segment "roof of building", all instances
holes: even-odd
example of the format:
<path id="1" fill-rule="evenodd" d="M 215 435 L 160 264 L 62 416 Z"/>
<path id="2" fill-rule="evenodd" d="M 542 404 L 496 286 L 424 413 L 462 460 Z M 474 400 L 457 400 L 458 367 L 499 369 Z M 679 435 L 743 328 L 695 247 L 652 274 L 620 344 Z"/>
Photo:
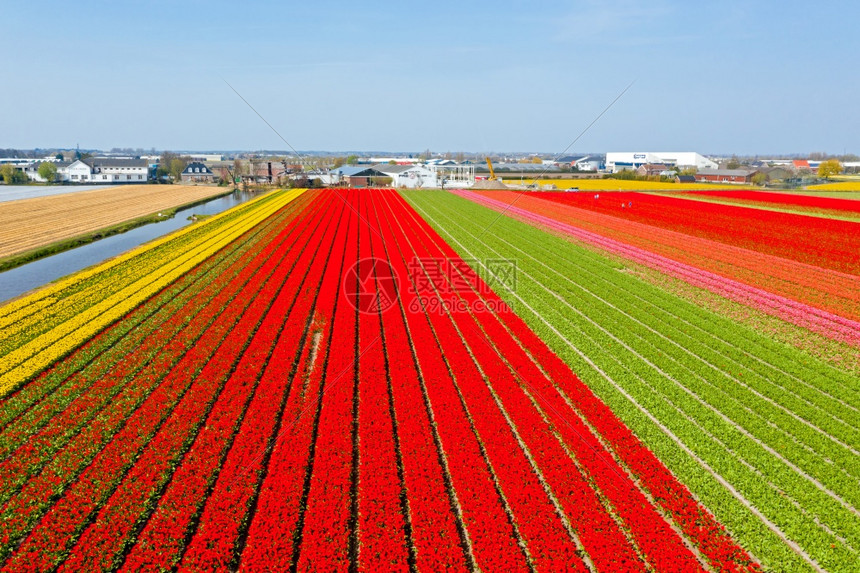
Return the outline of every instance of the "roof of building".
<path id="1" fill-rule="evenodd" d="M 759 171 L 769 174 L 775 172 L 781 172 L 792 173 L 793 170 L 788 166 L 782 165 L 778 165 L 776 166 L 765 166 L 759 169 Z"/>
<path id="2" fill-rule="evenodd" d="M 691 175 L 678 175 L 677 177 L 676 175 L 676 180 L 681 183 L 691 183 L 695 182 L 695 176 Z"/>
<path id="3" fill-rule="evenodd" d="M 398 174 L 413 168 L 415 165 L 394 165 L 383 163 L 381 164 L 376 164 L 371 166 L 372 169 L 375 169 L 381 172 L 389 175 Z"/>
<path id="4" fill-rule="evenodd" d="M 202 174 L 210 173 L 211 175 L 212 171 L 203 163 L 198 161 L 194 161 L 188 163 L 182 173 L 193 173 L 192 169 L 196 168 L 199 169 L 198 173 L 204 173 Z"/>
<path id="5" fill-rule="evenodd" d="M 795 168 L 803 168 L 812 169 L 808 160 L 793 160 L 792 163 Z"/>
<path id="6" fill-rule="evenodd" d="M 749 176 L 759 171 L 755 169 L 700 169 L 696 175 L 730 176 Z"/>
<path id="7" fill-rule="evenodd" d="M 97 158 L 89 158 L 83 161 L 91 166 L 106 167 L 147 167 L 150 163 L 144 159 L 129 159 L 107 158 L 95 157 Z"/>
<path id="8" fill-rule="evenodd" d="M 332 174 L 348 177 L 361 177 L 382 176 L 386 175 L 374 167 L 360 166 L 343 166 L 332 170 Z"/>
<path id="9" fill-rule="evenodd" d="M 65 161 L 36 161 L 27 167 L 32 167 L 37 169 L 44 163 L 51 163 L 55 165 L 59 169 L 71 165 L 71 162 Z"/>
<path id="10" fill-rule="evenodd" d="M 559 169 L 557 165 L 544 164 L 540 163 L 501 163 L 495 164 L 494 162 L 494 169 L 497 171 L 558 171 Z"/>

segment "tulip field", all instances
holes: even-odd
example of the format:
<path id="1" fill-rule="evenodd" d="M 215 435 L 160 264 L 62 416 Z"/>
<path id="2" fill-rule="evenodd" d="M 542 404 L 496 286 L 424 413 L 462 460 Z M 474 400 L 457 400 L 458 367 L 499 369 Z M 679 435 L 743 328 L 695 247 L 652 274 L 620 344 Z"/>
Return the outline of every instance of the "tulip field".
<path id="1" fill-rule="evenodd" d="M 857 374 L 860 325 L 855 319 L 858 298 L 857 258 L 847 251 L 860 234 L 858 224 L 809 217 L 789 220 L 802 227 L 815 248 L 798 243 L 796 252 L 784 252 L 793 237 L 781 224 L 785 215 L 752 209 L 733 214 L 739 225 L 724 230 L 718 221 L 725 206 L 636 194 L 511 193 L 457 191 L 441 199 L 426 192 L 407 194 L 412 205 L 462 257 L 479 261 L 508 257 L 518 260 L 517 289 L 499 289 L 499 294 L 692 492 L 766 569 L 853 571 L 860 542 L 860 493 L 859 438 L 860 379 Z M 855 368 L 847 371 L 769 337 L 638 278 L 636 265 L 655 269 L 763 312 L 781 316 L 793 329 L 812 329 L 838 340 Z M 476 265 L 480 276 L 492 276 L 487 266 Z M 694 213 L 713 208 L 705 217 Z"/>
<path id="2" fill-rule="evenodd" d="M 275 191 L 0 306 L 0 571 L 180 570 L 317 571 L 853 571 L 860 555 L 860 368 L 844 367 L 860 357 L 860 223 L 827 214 L 852 212 L 856 203 L 738 196 L 748 207 L 632 192 L 564 193 L 489 191 L 397 191 L 390 189 L 297 189 Z M 642 268 L 782 322 L 790 333 L 830 341 L 839 361 L 787 344 L 644 279 Z M 815 216 L 767 210 L 767 202 L 792 201 Z"/>

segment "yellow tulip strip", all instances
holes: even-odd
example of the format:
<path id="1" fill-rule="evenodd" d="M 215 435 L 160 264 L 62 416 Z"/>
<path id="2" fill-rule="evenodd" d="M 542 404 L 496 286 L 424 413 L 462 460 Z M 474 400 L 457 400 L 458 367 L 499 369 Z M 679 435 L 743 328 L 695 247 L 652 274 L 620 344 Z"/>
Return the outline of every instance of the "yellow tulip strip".
<path id="1" fill-rule="evenodd" d="M 38 299 L 42 292 L 33 295 L 37 300 L 30 306 L 37 307 L 38 311 L 28 312 L 27 307 L 19 310 L 12 314 L 17 318 L 14 328 L 6 328 L 3 336 L 0 336 L 0 357 L 44 333 L 57 324 L 71 319 L 82 310 L 99 302 L 130 284 L 162 267 L 165 260 L 173 258 L 176 252 L 188 252 L 205 239 L 215 240 L 214 232 L 229 233 L 232 225 L 241 224 L 235 212 L 231 218 L 220 218 L 221 225 L 210 225 L 195 234 L 185 233 L 169 244 L 160 241 L 155 248 L 144 249 L 139 255 L 124 265 L 115 266 L 86 280 L 68 285 L 56 298 L 57 304 L 49 307 L 43 307 Z M 251 212 L 241 211 L 241 217 L 250 217 Z M 3 316 L 0 320 L 0 325 L 8 318 Z M 259 203 L 255 207 L 258 213 L 261 207 Z"/>
<path id="2" fill-rule="evenodd" d="M 264 207 L 267 202 L 273 199 L 273 195 L 266 195 L 245 204 L 219 214 L 197 225 L 190 226 L 171 234 L 148 243 L 94 267 L 79 272 L 21 299 L 12 302 L 0 308 L 0 327 L 4 327 L 22 318 L 33 314 L 49 305 L 46 301 L 56 302 L 70 296 L 76 292 L 94 284 L 100 289 L 112 286 L 102 279 L 104 274 L 129 261 L 134 260 L 136 266 L 140 267 L 141 262 L 149 261 L 156 265 L 160 264 L 160 250 L 170 242 L 169 248 L 174 251 L 179 244 L 193 242 L 201 236 L 212 232 L 214 228 L 222 226 L 228 219 L 249 215 L 250 210 Z M 8 336 L 0 336 L 0 340 L 4 340 Z M 44 320 L 44 311 L 39 316 Z"/>

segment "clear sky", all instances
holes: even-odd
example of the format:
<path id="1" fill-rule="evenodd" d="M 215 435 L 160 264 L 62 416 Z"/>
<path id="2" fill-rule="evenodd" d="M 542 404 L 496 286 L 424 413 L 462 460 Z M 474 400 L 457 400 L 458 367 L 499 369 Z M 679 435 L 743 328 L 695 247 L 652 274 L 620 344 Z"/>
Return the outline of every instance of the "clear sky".
<path id="1" fill-rule="evenodd" d="M 645 150 L 694 150 L 706 153 L 768 154 L 818 151 L 860 153 L 860 3 L 851 0 L 812 2 L 630 0 L 373 2 L 302 1 L 124 1 L 35 2 L 9 0 L 0 9 L 0 46 L 5 64 L 0 85 L 0 147 L 49 147 L 195 149 L 282 149 L 287 147 L 221 80 L 226 79 L 298 150 L 562 151 L 633 79 L 637 83 L 570 151 Z"/>

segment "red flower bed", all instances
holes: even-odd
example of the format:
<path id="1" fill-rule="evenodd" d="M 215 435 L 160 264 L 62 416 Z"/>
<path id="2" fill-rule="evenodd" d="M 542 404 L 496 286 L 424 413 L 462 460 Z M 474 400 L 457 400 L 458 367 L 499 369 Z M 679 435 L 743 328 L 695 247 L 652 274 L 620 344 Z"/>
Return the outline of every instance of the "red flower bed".
<path id="1" fill-rule="evenodd" d="M 312 348 L 306 367 L 300 369 L 302 386 L 301 391 L 291 392 L 284 410 L 281 431 L 275 441 L 266 476 L 261 486 L 253 521 L 250 525 L 240 564 L 240 568 L 257 570 L 268 567 L 275 570 L 287 570 L 295 560 L 295 542 L 302 505 L 304 487 L 310 462 L 309 456 L 314 446 L 313 437 L 321 396 L 322 380 L 329 349 L 331 345 L 336 302 L 346 254 L 347 210 L 341 208 L 338 218 L 338 233 L 335 237 L 329 257 L 331 268 L 324 275 L 318 296 L 317 309 L 312 320 L 310 331 Z"/>
<path id="2" fill-rule="evenodd" d="M 320 283 L 328 262 L 328 248 L 335 233 L 334 212 L 322 216 L 275 301 L 242 358 L 250 370 L 242 378 L 262 375 L 228 454 L 222 463 L 216 483 L 206 502 L 194 535 L 179 566 L 192 570 L 217 569 L 231 567 L 243 520 L 248 511 L 250 501 L 256 494 L 267 448 L 274 436 L 287 393 L 297 389 L 292 372 L 294 363 L 307 359 L 307 353 L 302 352 L 304 345 L 303 329 L 313 309 Z M 277 343 L 272 350 L 271 345 L 276 339 Z"/>
<path id="3" fill-rule="evenodd" d="M 465 196 L 493 204 L 490 207 L 522 218 L 518 211 L 568 225 L 591 237 L 603 237 L 627 246 L 624 256 L 630 256 L 629 251 L 656 255 L 657 259 L 672 259 L 680 270 L 677 274 L 663 262 L 652 265 L 644 257 L 637 257 L 640 261 L 685 279 L 686 267 L 696 268 L 704 275 L 718 275 L 799 303 L 794 311 L 808 328 L 815 325 L 806 318 L 816 309 L 806 309 L 804 305 L 823 310 L 825 315 L 835 314 L 853 321 L 860 321 L 860 283 L 856 276 L 779 257 L 709 239 L 698 237 L 652 225 L 624 219 L 615 214 L 611 215 L 539 198 L 535 195 L 493 191 L 489 192 L 464 192 Z M 697 286 L 708 288 L 715 283 L 712 276 Z M 790 307 L 784 302 L 779 302 L 772 313 Z M 792 321 L 792 316 L 782 313 L 781 318 Z M 736 299 L 743 302 L 744 293 L 739 293 Z M 604 247 L 600 247 L 619 252 L 614 246 Z M 600 241 L 586 241 L 596 245 Z"/>
<path id="4" fill-rule="evenodd" d="M 634 221 L 682 233 L 847 273 L 860 274 L 860 223 L 713 203 L 634 192 L 613 192 L 600 194 L 559 192 L 526 193 L 533 197 L 608 215 L 629 221 Z"/>
<path id="5" fill-rule="evenodd" d="M 860 200 L 783 193 L 777 193 L 757 191 L 690 191 L 683 194 L 700 195 L 705 197 L 718 198 L 764 206 L 783 206 L 796 207 L 818 213 L 837 214 L 843 214 L 860 213 Z"/>
<path id="6" fill-rule="evenodd" d="M 398 305 L 387 310 L 382 321 L 387 359 L 390 370 L 390 399 L 396 417 L 402 462 L 403 485 L 409 501 L 412 543 L 417 567 L 421 570 L 434 571 L 453 568 L 463 569 L 466 563 L 457 522 L 453 513 L 446 482 L 451 478 L 441 463 L 435 441 L 439 436 L 434 430 L 434 420 L 428 416 L 422 385 L 424 381 L 419 374 L 416 354 L 410 344 L 410 337 L 402 308 Z M 396 245 L 387 239 L 387 210 L 375 200 L 368 218 L 381 234 L 371 233 L 375 257 L 388 260 L 398 277 L 408 277 L 408 272 L 397 254 Z M 399 297 L 406 296 L 402 280 L 397 287 Z"/>
<path id="7" fill-rule="evenodd" d="M 360 200 L 360 214 L 370 224 L 361 226 L 359 241 L 359 280 L 366 276 L 374 278 L 364 283 L 367 288 L 360 292 L 369 292 L 376 301 L 367 307 L 356 303 L 360 310 L 357 346 L 359 354 L 357 389 L 358 414 L 358 481 L 355 493 L 355 502 L 358 515 L 357 529 L 358 561 L 360 569 L 371 571 L 408 571 L 408 559 L 405 517 L 401 509 L 401 482 L 398 473 L 398 454 L 395 442 L 396 436 L 389 391 L 389 365 L 386 360 L 386 351 L 383 324 L 395 310 L 383 301 L 384 293 L 380 293 L 377 274 L 382 267 L 382 258 L 377 260 L 383 249 L 370 209 L 370 197 Z M 398 365 L 393 363 L 394 373 L 396 379 Z"/>
<path id="8" fill-rule="evenodd" d="M 470 314 L 454 312 L 448 316 L 432 311 L 429 316 L 441 344 L 443 353 L 450 364 L 456 364 L 455 387 L 474 432 L 480 440 L 483 455 L 489 460 L 494 472 L 494 480 L 504 492 L 509 511 L 516 515 L 515 523 L 534 563 L 538 568 L 552 570 L 578 564 L 584 569 L 576 553 L 576 543 L 564 527 L 540 482 L 540 477 L 532 468 L 517 442 L 517 438 L 494 401 L 491 390 L 500 377 L 510 376 L 499 363 L 499 357 L 488 348 L 488 342 L 481 333 L 479 324 L 475 324 Z M 400 226 L 408 223 L 409 213 L 402 204 L 395 204 L 392 224 L 401 248 L 406 249 L 409 257 L 416 257 L 439 263 L 439 253 L 428 249 L 414 224 L 408 237 Z M 446 281 L 447 274 L 427 269 L 426 277 L 430 286 L 440 293 L 452 292 Z M 624 539 L 619 530 L 609 519 L 605 524 L 609 527 L 601 533 L 607 541 L 603 547 Z M 622 541 L 615 545 L 619 562 L 637 560 Z M 545 430 L 546 425 L 533 416 L 527 423 L 538 424 Z M 433 297 L 433 291 L 423 291 L 423 296 Z M 571 461 L 566 469 L 577 472 Z M 529 432 L 534 428 L 519 427 L 520 431 Z M 512 347 L 505 350 L 516 353 L 517 348 Z M 570 459 L 562 453 L 562 461 Z"/>
<path id="9" fill-rule="evenodd" d="M 169 568 L 181 557 L 188 529 L 192 527 L 205 500 L 205 494 L 219 474 L 227 451 L 234 440 L 237 426 L 245 416 L 258 382 L 261 366 L 278 333 L 277 323 L 273 325 L 272 321 L 285 319 L 277 314 L 277 308 L 265 316 L 269 323 L 265 329 L 261 326 L 249 343 L 241 338 L 254 330 L 254 325 L 263 318 L 269 304 L 280 291 L 286 297 L 292 297 L 301 283 L 302 272 L 291 273 L 298 268 L 299 256 L 314 249 L 308 249 L 315 221 L 307 221 L 301 226 L 300 238 L 287 263 L 278 266 L 282 279 L 289 273 L 285 283 L 271 282 L 264 293 L 255 300 L 255 312 L 245 314 L 246 323 L 234 330 L 235 343 L 230 345 L 243 353 L 207 419 L 171 480 L 126 560 L 126 565 L 136 569 L 140 567 L 156 567 Z M 225 364 L 222 371 L 230 372 L 229 365 Z"/>

